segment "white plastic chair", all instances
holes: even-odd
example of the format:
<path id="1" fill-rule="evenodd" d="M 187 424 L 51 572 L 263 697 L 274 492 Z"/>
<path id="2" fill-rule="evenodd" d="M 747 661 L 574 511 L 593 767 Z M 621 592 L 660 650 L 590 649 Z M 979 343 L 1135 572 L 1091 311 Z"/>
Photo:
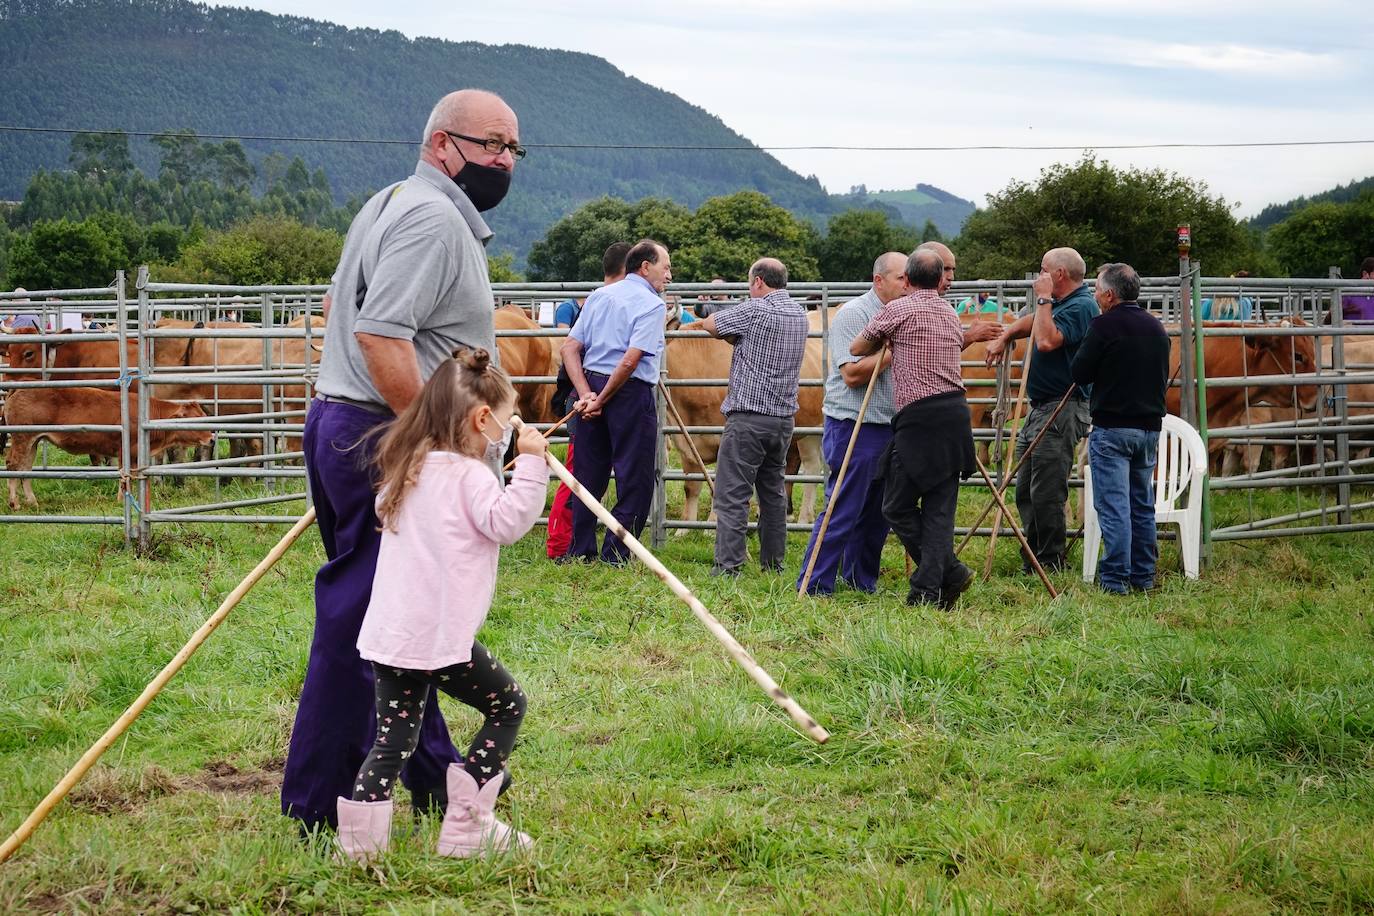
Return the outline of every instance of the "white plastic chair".
<path id="1" fill-rule="evenodd" d="M 1166 415 L 1163 420 L 1154 479 L 1156 524 L 1178 524 L 1180 529 L 1179 540 L 1181 556 L 1186 578 L 1199 578 L 1202 494 L 1203 480 L 1207 467 L 1206 448 L 1199 434 L 1188 424 L 1176 416 Z M 1083 503 L 1085 509 L 1083 551 L 1083 580 L 1091 584 L 1095 578 L 1102 537 L 1093 501 L 1090 467 L 1084 467 Z"/>

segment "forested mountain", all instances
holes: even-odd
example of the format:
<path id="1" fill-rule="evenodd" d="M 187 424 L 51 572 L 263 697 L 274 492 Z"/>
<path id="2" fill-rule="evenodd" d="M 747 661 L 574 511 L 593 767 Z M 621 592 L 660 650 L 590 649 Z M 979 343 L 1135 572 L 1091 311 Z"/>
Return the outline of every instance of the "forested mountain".
<path id="1" fill-rule="evenodd" d="M 899 220 L 914 227 L 923 227 L 927 221 L 933 222 L 943 236 L 952 237 L 959 233 L 964 222 L 975 209 L 974 204 L 931 185 L 922 183 L 913 189 L 869 191 L 863 184 L 852 188 L 850 193 L 839 198 L 845 206 L 860 208 L 871 207 L 877 204 L 890 209 Z"/>
<path id="2" fill-rule="evenodd" d="M 249 161 L 258 166 L 269 152 L 302 159 L 312 171 L 323 167 L 337 202 L 376 189 L 409 173 L 428 108 L 445 92 L 465 83 L 502 93 L 521 117 L 522 140 L 530 144 L 739 146 L 741 151 L 704 152 L 664 149 L 535 149 L 518 167 L 508 201 L 492 214 L 496 251 L 513 252 L 522 261 L 531 243 L 578 204 L 607 194 L 630 200 L 652 195 L 695 207 L 710 197 L 748 188 L 817 223 L 848 207 L 876 204 L 829 196 L 814 177 L 802 178 L 699 107 L 623 74 L 603 59 L 575 52 L 419 38 L 243 9 L 217 8 L 180 0 L 0 0 L 0 124 L 147 131 L 190 130 L 202 136 L 349 138 L 354 143 L 243 141 Z M 70 134 L 0 132 L 0 198 L 19 199 L 35 171 L 67 167 Z M 134 137 L 130 152 L 141 169 L 155 174 L 159 155 L 146 138 Z M 958 227 L 940 218 L 946 232 Z M 360 141 L 401 140 L 393 145 Z"/>
<path id="3" fill-rule="evenodd" d="M 1270 204 L 1248 222 L 1258 229 L 1267 229 L 1282 221 L 1308 205 L 1321 202 L 1347 203 L 1355 200 L 1368 191 L 1374 191 L 1374 175 L 1360 180 L 1351 182 L 1309 197 L 1300 197 L 1282 204 Z"/>

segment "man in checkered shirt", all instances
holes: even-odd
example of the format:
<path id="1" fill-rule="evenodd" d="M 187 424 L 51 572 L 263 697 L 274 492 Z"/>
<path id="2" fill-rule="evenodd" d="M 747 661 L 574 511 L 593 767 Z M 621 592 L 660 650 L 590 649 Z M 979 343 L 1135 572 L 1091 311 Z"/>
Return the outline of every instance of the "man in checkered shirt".
<path id="1" fill-rule="evenodd" d="M 953 536 L 959 481 L 975 468 L 970 419 L 960 368 L 960 354 L 968 344 L 998 336 L 1001 327 L 991 322 L 975 322 L 965 330 L 952 306 L 941 297 L 951 280 L 939 250 L 917 249 L 908 260 L 907 277 L 913 293 L 888 302 L 851 343 L 851 355 L 865 356 L 878 351 L 883 340 L 891 345 L 896 414 L 892 420 L 893 438 L 886 459 L 883 513 L 917 565 L 911 577 L 907 604 L 932 604 L 948 611 L 972 582 L 974 574 L 953 555 Z"/>
<path id="2" fill-rule="evenodd" d="M 746 538 L 751 497 L 756 491 L 759 503 L 760 562 L 765 571 L 782 571 L 785 556 L 787 504 L 784 483 L 786 457 L 798 404 L 799 379 L 809 328 L 806 312 L 787 292 L 787 268 L 777 259 L 761 258 L 749 270 L 751 299 L 712 314 L 698 324 L 710 335 L 726 339 L 734 346 L 727 394 L 721 409 L 726 419 L 718 453 L 713 506 L 718 522 L 712 575 L 737 576 L 746 558 Z"/>

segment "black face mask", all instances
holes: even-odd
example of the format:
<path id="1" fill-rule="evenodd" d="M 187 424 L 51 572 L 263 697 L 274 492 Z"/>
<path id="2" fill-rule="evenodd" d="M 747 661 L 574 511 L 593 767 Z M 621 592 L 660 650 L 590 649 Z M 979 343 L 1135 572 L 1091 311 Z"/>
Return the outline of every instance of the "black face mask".
<path id="1" fill-rule="evenodd" d="M 504 169 L 476 164 L 463 157 L 465 165 L 451 178 L 467 196 L 479 212 L 485 212 L 497 206 L 505 197 L 509 189 L 511 178 L 511 172 Z"/>

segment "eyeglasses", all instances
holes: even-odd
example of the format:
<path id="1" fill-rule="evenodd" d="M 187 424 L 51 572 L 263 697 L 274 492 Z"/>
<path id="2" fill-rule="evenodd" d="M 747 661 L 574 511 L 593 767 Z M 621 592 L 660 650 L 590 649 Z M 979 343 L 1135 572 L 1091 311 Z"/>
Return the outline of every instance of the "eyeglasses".
<path id="1" fill-rule="evenodd" d="M 523 160 L 527 152 L 526 148 L 514 142 L 508 143 L 496 138 L 488 138 L 484 139 L 455 133 L 444 130 L 449 137 L 465 140 L 483 147 L 486 152 L 497 156 L 508 150 L 515 160 Z"/>

